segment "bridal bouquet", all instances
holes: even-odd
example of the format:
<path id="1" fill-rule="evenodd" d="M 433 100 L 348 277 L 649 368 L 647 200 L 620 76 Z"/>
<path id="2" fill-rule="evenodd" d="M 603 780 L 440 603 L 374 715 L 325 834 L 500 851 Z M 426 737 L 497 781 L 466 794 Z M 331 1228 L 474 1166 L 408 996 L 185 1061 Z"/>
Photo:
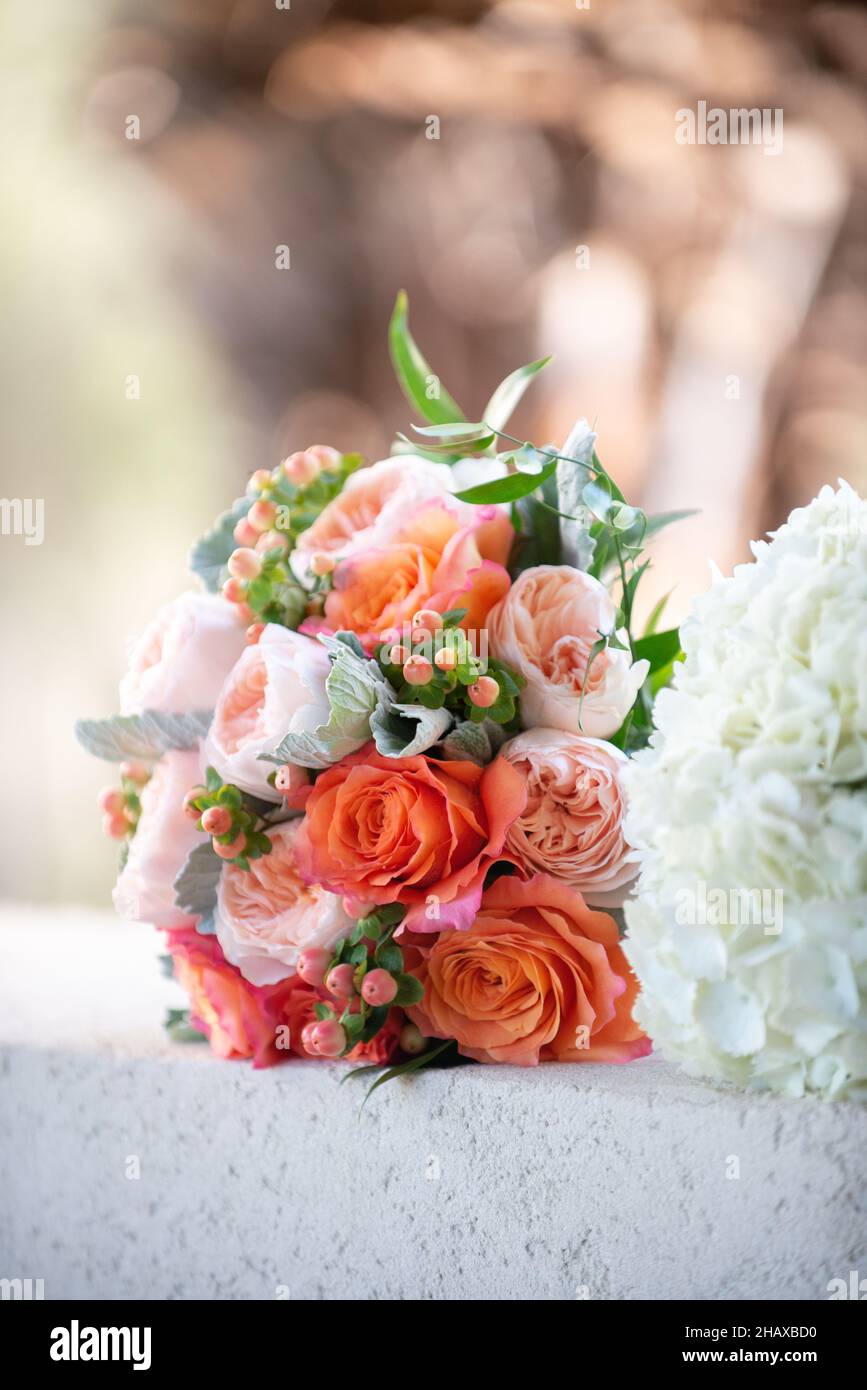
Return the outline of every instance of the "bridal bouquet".
<path id="1" fill-rule="evenodd" d="M 351 1059 L 401 1070 L 459 1056 L 482 1062 L 627 1061 L 647 1054 L 651 1044 L 632 1014 L 637 985 L 621 948 L 615 916 L 639 868 L 624 838 L 622 778 L 631 756 L 648 743 L 653 702 L 682 657 L 677 630 L 658 630 L 659 609 L 639 636 L 632 617 L 649 537 L 683 513 L 652 517 L 629 505 L 598 458 L 593 430 L 579 421 L 563 446 L 537 446 L 506 433 L 510 413 L 547 358 L 515 371 L 498 387 L 477 422 L 469 421 L 425 361 L 409 333 L 405 296 L 399 296 L 390 328 L 391 353 L 399 381 L 420 422 L 380 463 L 315 445 L 253 474 L 246 492 L 192 551 L 191 568 L 202 584 L 163 608 L 133 648 L 116 717 L 78 722 L 78 738 L 91 753 L 119 763 L 119 782 L 101 794 L 105 830 L 123 844 L 114 901 L 120 914 L 165 931 L 168 966 L 189 996 L 189 1009 L 170 1013 L 174 1037 L 206 1036 L 216 1054 L 268 1065 L 290 1057 Z"/>

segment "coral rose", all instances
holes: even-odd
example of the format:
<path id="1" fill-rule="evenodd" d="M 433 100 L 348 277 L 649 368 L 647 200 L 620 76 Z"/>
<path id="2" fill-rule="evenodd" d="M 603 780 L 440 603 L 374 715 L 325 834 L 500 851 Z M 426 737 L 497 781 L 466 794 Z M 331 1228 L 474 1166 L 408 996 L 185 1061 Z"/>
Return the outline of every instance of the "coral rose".
<path id="1" fill-rule="evenodd" d="M 217 595 L 189 591 L 163 607 L 132 647 L 128 671 L 120 683 L 120 709 L 124 715 L 140 713 L 146 709 L 180 713 L 212 709 L 225 678 L 245 647 L 244 629 L 233 606 Z"/>
<path id="2" fill-rule="evenodd" d="M 425 608 L 443 612 L 456 607 L 468 609 L 461 626 L 470 630 L 484 627 L 490 608 L 506 594 L 511 580 L 505 567 L 514 533 L 507 516 L 495 507 L 476 507 L 468 518 L 465 507 L 445 497 L 422 503 L 395 533 L 392 543 L 356 553 L 339 563 L 333 575 L 333 588 L 325 603 L 325 621 L 332 630 L 347 629 L 356 632 L 368 648 L 373 647 L 385 630 L 410 623 L 416 610 Z"/>
<path id="3" fill-rule="evenodd" d="M 201 835 L 193 821 L 183 811 L 183 801 L 186 793 L 202 776 L 202 761 L 199 752 L 174 750 L 164 754 L 141 793 L 141 813 L 135 833 L 130 843 L 126 862 L 114 887 L 113 902 L 120 916 L 128 920 L 144 922 L 167 929 L 185 926 L 191 919 L 175 905 L 174 881 L 186 862 L 188 855 L 201 841 Z"/>
<path id="4" fill-rule="evenodd" d="M 647 661 L 632 662 L 628 652 L 608 647 L 596 655 L 588 669 L 589 654 L 600 633 L 613 633 L 617 612 L 607 589 L 592 576 L 569 566 L 542 565 L 524 571 L 490 614 L 487 625 L 492 655 L 523 675 L 528 683 L 519 700 L 524 728 L 544 726 L 604 739 L 617 731 L 631 707 L 650 667 Z"/>
<path id="5" fill-rule="evenodd" d="M 271 985 L 294 973 L 300 951 L 310 947 L 330 947 L 351 925 L 338 897 L 315 885 L 307 886 L 298 876 L 293 849 L 300 825 L 296 819 L 269 831 L 273 851 L 251 862 L 249 871 L 232 864 L 225 865 L 220 877 L 215 918 L 217 936 L 226 958 L 254 985 Z"/>
<path id="6" fill-rule="evenodd" d="M 167 932 L 167 945 L 173 961 L 175 976 L 189 996 L 191 1024 L 208 1038 L 212 1051 L 220 1058 L 252 1058 L 256 1067 L 271 1065 L 282 1059 L 275 1042 L 275 1022 L 265 1008 L 266 994 L 247 983 L 237 970 L 226 961 L 215 938 L 188 930 Z"/>
<path id="7" fill-rule="evenodd" d="M 462 761 L 439 762 L 425 755 L 396 759 L 380 756 L 371 744 L 320 775 L 307 802 L 306 814 L 296 842 L 296 860 L 302 877 L 357 900 L 381 905 L 400 901 L 407 909 L 406 928 L 427 933 L 445 927 L 468 928 L 476 914 L 487 869 L 502 853 L 507 828 L 524 807 L 526 794 L 524 774 L 501 757 L 485 767 Z"/>
<path id="8" fill-rule="evenodd" d="M 624 1062 L 648 1054 L 652 1045 L 630 1014 L 638 987 L 619 946 L 617 928 L 611 916 L 588 908 L 580 895 L 546 874 L 524 881 L 514 877 L 500 877 L 485 893 L 480 910 L 469 932 L 444 931 L 429 949 L 409 950 L 407 966 L 426 989 L 422 1003 L 407 1010 L 424 1035 L 457 1040 L 460 1053 L 481 1062 L 500 1062 L 528 1066 L 543 1062 Z"/>
<path id="9" fill-rule="evenodd" d="M 273 801 L 281 801 L 281 793 L 268 785 L 267 778 L 274 765 L 258 761 L 259 753 L 272 753 L 287 733 L 311 730 L 329 719 L 329 704 L 324 685 L 331 666 L 325 648 L 315 640 L 274 624 L 266 625 L 257 644 L 246 647 L 221 690 L 204 747 L 206 764 L 213 765 L 223 778 L 251 794 Z"/>
<path id="10" fill-rule="evenodd" d="M 629 759 L 610 743 L 556 730 L 540 728 L 528 731 L 504 744 L 500 754 L 521 769 L 527 777 L 527 805 L 508 831 L 506 844 L 528 873 L 548 872 L 580 891 L 590 906 L 620 907 L 639 868 L 634 855 L 624 840 L 622 823 L 626 808 L 619 778 Z"/>

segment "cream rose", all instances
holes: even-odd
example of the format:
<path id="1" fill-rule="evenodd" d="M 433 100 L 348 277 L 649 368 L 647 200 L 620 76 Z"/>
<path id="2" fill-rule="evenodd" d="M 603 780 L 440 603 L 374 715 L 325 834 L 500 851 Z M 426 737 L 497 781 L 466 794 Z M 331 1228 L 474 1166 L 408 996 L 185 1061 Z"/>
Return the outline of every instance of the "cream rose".
<path id="1" fill-rule="evenodd" d="M 253 795 L 279 802 L 282 796 L 266 782 L 273 765 L 257 760 L 260 753 L 271 753 L 288 732 L 309 732 L 329 719 L 329 704 L 324 683 L 331 667 L 325 648 L 315 640 L 275 624 L 268 624 L 255 645 L 246 647 L 220 692 L 204 750 L 206 765 L 214 766 L 224 779 Z"/>
<path id="2" fill-rule="evenodd" d="M 500 754 L 525 773 L 527 785 L 526 810 L 511 824 L 504 847 L 516 856 L 529 873 L 542 872 L 557 877 L 581 893 L 588 904 L 599 907 L 620 907 L 626 896 L 639 867 L 623 836 L 622 825 L 625 807 L 619 776 L 628 762 L 624 754 L 605 741 L 538 727 L 506 742 Z"/>
<path id="3" fill-rule="evenodd" d="M 589 655 L 599 635 L 614 632 L 617 611 L 605 587 L 592 576 L 568 566 L 541 565 L 527 570 L 517 578 L 506 595 L 491 611 L 487 622 L 491 654 L 516 670 L 528 680 L 520 700 L 523 727 L 549 727 L 604 739 L 620 728 L 650 668 L 647 660 L 633 663 L 628 652 L 609 647 L 597 654 L 587 671 Z"/>
<path id="4" fill-rule="evenodd" d="M 274 984 L 294 974 L 300 952 L 311 947 L 328 948 L 352 926 L 339 897 L 316 885 L 306 886 L 298 876 L 294 855 L 294 845 L 301 821 L 288 822 L 269 832 L 273 847 L 271 853 L 251 862 L 249 871 L 226 864 L 220 878 L 215 919 L 217 937 L 227 960 L 238 968 L 245 979 L 258 986 Z"/>
<path id="5" fill-rule="evenodd" d="M 141 815 L 130 845 L 126 863 L 115 885 L 113 900 L 118 913 L 127 920 L 146 922 L 164 930 L 189 926 L 191 918 L 175 906 L 174 881 L 186 862 L 188 855 L 203 839 L 195 824 L 183 811 L 184 796 L 202 778 L 202 762 L 200 752 L 175 750 L 164 754 L 141 794 Z"/>
<path id="6" fill-rule="evenodd" d="M 189 591 L 163 607 L 132 646 L 128 671 L 120 683 L 120 709 L 124 715 L 141 713 L 145 708 L 174 713 L 212 709 L 222 685 L 244 648 L 244 629 L 233 606 L 218 595 Z"/>

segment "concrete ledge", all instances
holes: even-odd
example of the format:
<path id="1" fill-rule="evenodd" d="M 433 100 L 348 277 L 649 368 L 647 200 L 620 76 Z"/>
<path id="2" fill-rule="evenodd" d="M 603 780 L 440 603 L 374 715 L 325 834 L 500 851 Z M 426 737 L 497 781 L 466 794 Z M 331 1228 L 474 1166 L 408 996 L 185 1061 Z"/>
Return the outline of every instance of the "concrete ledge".
<path id="1" fill-rule="evenodd" d="M 0 1277 L 44 1278 L 46 1298 L 671 1299 L 828 1298 L 828 1281 L 867 1269 L 863 1183 L 867 1114 L 862 1107 L 739 1095 L 691 1082 L 654 1058 L 623 1067 L 464 1068 L 402 1080 L 378 1091 L 359 1120 L 361 1081 L 339 1087 L 344 1067 L 294 1062 L 265 1073 L 213 1060 L 203 1046 L 170 1044 L 160 1029 L 163 1009 L 179 997 L 153 964 L 160 940 L 152 932 L 88 914 L 56 916 L 6 909 L 0 916 L 0 1094 L 4 1119 L 0 1141 Z"/>

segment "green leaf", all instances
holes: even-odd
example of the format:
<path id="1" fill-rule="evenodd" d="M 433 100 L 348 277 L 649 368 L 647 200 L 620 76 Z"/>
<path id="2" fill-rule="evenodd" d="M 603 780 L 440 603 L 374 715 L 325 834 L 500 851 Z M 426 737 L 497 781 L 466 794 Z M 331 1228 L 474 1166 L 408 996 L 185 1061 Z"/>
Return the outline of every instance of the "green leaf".
<path id="1" fill-rule="evenodd" d="M 393 926 L 401 922 L 406 914 L 406 910 L 403 905 L 396 903 L 392 903 L 376 908 L 376 915 L 381 922 L 388 926 Z"/>
<path id="2" fill-rule="evenodd" d="M 557 468 L 557 461 L 555 457 L 540 474 L 516 473 L 487 483 L 483 483 L 454 494 L 457 499 L 473 504 L 484 505 L 504 503 L 514 501 L 536 491 L 548 478 L 553 476 Z"/>
<path id="3" fill-rule="evenodd" d="M 412 425 L 413 430 L 427 439 L 455 446 L 459 446 L 465 442 L 491 434 L 484 422 L 465 422 L 460 422 L 422 426 Z"/>
<path id="4" fill-rule="evenodd" d="M 455 627 L 465 618 L 469 610 L 465 608 L 455 608 L 447 610 L 441 614 L 441 618 L 444 628 Z"/>
<path id="5" fill-rule="evenodd" d="M 118 715 L 99 720 L 78 720 L 75 725 L 75 734 L 80 744 L 94 756 L 110 761 L 122 761 L 128 759 L 155 760 L 172 749 L 195 750 L 206 735 L 212 719 L 212 711 L 198 711 L 185 714 L 176 714 L 146 709 L 142 714 L 123 716 Z"/>
<path id="6" fill-rule="evenodd" d="M 230 556 L 237 546 L 233 533 L 238 521 L 245 517 L 255 499 L 247 496 L 236 500 L 231 509 L 221 515 L 212 529 L 203 536 L 194 547 L 189 558 L 189 568 L 201 578 L 207 590 L 214 592 L 219 591 L 223 570 Z"/>
<path id="7" fill-rule="evenodd" d="M 394 704 L 395 692 L 383 675 L 378 663 L 358 654 L 354 647 L 337 638 L 320 634 L 319 640 L 328 650 L 332 663 L 325 685 L 330 711 L 328 721 L 309 731 L 287 734 L 272 754 L 259 754 L 259 760 L 281 765 L 288 762 L 320 770 L 333 764 L 359 748 L 370 739 L 372 716 L 380 710 L 385 711 Z"/>
<path id="8" fill-rule="evenodd" d="M 197 928 L 202 934 L 214 934 L 215 928 L 213 919 L 217 900 L 217 890 L 224 861 L 215 853 L 210 839 L 194 848 L 189 855 L 184 866 L 174 880 L 175 904 L 183 911 L 200 919 Z"/>
<path id="9" fill-rule="evenodd" d="M 609 522 L 614 506 L 614 500 L 610 492 L 602 484 L 592 481 L 585 484 L 582 490 L 582 500 L 584 504 L 595 518 L 604 523 Z"/>
<path id="10" fill-rule="evenodd" d="M 495 390 L 483 413 L 483 422 L 498 434 L 503 429 L 527 388 L 534 378 L 550 361 L 551 357 L 547 356 L 518 369 L 505 378 Z"/>
<path id="11" fill-rule="evenodd" d="M 378 966 L 392 974 L 398 974 L 403 968 L 403 955 L 401 949 L 389 940 L 378 946 L 375 952 L 375 959 Z"/>
<path id="12" fill-rule="evenodd" d="M 644 636 L 650 636 L 655 632 L 659 621 L 663 613 L 672 592 L 671 590 L 661 597 L 652 610 L 649 616 L 645 627 Z"/>
<path id="13" fill-rule="evenodd" d="M 193 1027 L 190 1021 L 190 1011 L 186 1009 L 168 1009 L 164 1022 L 164 1027 L 171 1040 L 177 1042 L 201 1042 L 206 1040 L 205 1034 Z"/>
<path id="14" fill-rule="evenodd" d="M 408 298 L 402 289 L 397 296 L 389 328 L 389 346 L 392 363 L 399 383 L 410 405 L 418 409 L 427 420 L 437 425 L 466 420 L 464 413 L 432 371 L 413 340 L 408 323 Z M 428 393 L 432 379 L 440 384 L 434 399 Z"/>
<path id="15" fill-rule="evenodd" d="M 658 633 L 654 633 L 637 639 L 634 644 L 635 660 L 647 659 L 650 663 L 650 673 L 657 671 L 677 658 L 681 651 L 679 629 L 675 628 Z"/>
<path id="16" fill-rule="evenodd" d="M 420 704 L 397 703 L 389 707 L 381 706 L 373 712 L 369 720 L 370 730 L 373 734 L 377 750 L 382 756 L 394 758 L 407 757 L 422 753 L 441 740 L 454 721 L 452 715 L 444 708 L 426 708 Z"/>
<path id="17" fill-rule="evenodd" d="M 424 996 L 424 986 L 416 977 L 410 974 L 401 974 L 397 976 L 398 989 L 392 1004 L 396 1006 L 406 1008 L 421 1002 Z"/>
<path id="18" fill-rule="evenodd" d="M 414 1072 L 427 1065 L 447 1049 L 454 1046 L 453 1040 L 448 1039 L 437 1046 L 407 1061 L 390 1068 L 381 1075 L 368 1090 L 362 1103 L 362 1110 L 372 1095 L 379 1087 L 387 1082 L 400 1076 Z"/>

